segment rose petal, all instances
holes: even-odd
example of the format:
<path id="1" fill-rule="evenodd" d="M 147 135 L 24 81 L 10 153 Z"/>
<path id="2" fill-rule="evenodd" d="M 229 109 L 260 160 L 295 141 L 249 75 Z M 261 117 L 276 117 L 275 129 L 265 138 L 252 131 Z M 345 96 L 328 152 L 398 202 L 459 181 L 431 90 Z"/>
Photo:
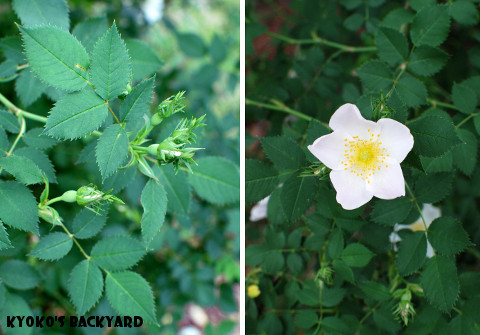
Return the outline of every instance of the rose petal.
<path id="1" fill-rule="evenodd" d="M 358 136 L 362 139 L 367 140 L 371 134 L 375 134 L 380 133 L 381 127 L 374 122 L 369 120 L 364 119 L 359 110 L 355 105 L 347 103 L 338 108 L 332 116 L 329 123 L 330 128 L 335 131 L 341 131 L 351 136 Z"/>
<path id="2" fill-rule="evenodd" d="M 382 144 L 387 150 L 390 156 L 396 159 L 399 163 L 403 161 L 409 152 L 412 150 L 414 142 L 413 136 L 411 134 L 409 128 L 397 121 L 390 119 L 382 119 L 377 122 L 381 127 L 380 137 L 379 140 Z"/>
<path id="3" fill-rule="evenodd" d="M 342 170 L 340 171 L 332 171 L 330 174 L 331 181 L 337 193 L 336 200 L 344 209 L 349 210 L 355 209 L 363 205 L 372 199 L 373 194 L 366 189 L 365 181 L 358 177 L 354 174 L 347 171 Z"/>
<path id="4" fill-rule="evenodd" d="M 405 195 L 405 184 L 403 174 L 400 165 L 396 160 L 392 159 L 386 159 L 385 162 L 386 165 L 382 165 L 380 169 L 375 172 L 367 186 L 368 191 L 378 198 L 390 200 Z"/>
<path id="5" fill-rule="evenodd" d="M 422 210 L 422 214 L 426 222 L 427 227 L 429 227 L 432 222 L 436 219 L 440 217 L 441 217 L 441 212 L 440 208 L 437 207 L 430 204 L 424 204 Z"/>
<path id="6" fill-rule="evenodd" d="M 341 162 L 344 158 L 345 148 L 345 139 L 350 138 L 344 132 L 338 131 L 334 131 L 333 133 L 323 136 L 319 138 L 311 145 L 307 147 L 313 155 L 317 158 L 329 168 L 333 170 L 338 170 L 343 168 Z"/>
<path id="7" fill-rule="evenodd" d="M 432 246 L 428 240 L 427 241 L 427 251 L 426 255 L 428 258 L 432 258 L 435 254 L 434 250 Z"/>
<path id="8" fill-rule="evenodd" d="M 250 221 L 253 222 L 261 220 L 267 218 L 268 200 L 269 202 L 270 196 L 270 195 L 263 199 L 253 206 L 250 212 Z"/>

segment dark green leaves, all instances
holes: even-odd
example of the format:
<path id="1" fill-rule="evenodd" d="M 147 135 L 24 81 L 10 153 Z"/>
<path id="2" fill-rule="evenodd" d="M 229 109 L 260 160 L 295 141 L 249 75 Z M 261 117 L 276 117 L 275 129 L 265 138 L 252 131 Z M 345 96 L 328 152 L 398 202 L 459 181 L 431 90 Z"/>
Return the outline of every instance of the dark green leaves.
<path id="1" fill-rule="evenodd" d="M 451 121 L 443 117 L 435 115 L 429 115 L 412 122 L 409 127 L 414 138 L 414 151 L 421 155 L 432 157 L 439 156 L 446 152 L 460 142 L 456 134 L 454 126 Z"/>
<path id="2" fill-rule="evenodd" d="M 141 201 L 144 211 L 142 218 L 142 233 L 143 239 L 146 243 L 148 245 L 159 232 L 163 224 L 167 207 L 167 197 L 164 188 L 154 180 L 149 180 L 143 190 L 141 196 Z"/>
<path id="3" fill-rule="evenodd" d="M 468 1 L 456 1 L 450 4 L 449 12 L 452 18 L 456 21 L 464 25 L 473 25 L 477 23 L 479 18 L 477 8 L 472 2 Z"/>
<path id="4" fill-rule="evenodd" d="M 134 265 L 143 257 L 146 252 L 145 248 L 139 241 L 127 236 L 114 236 L 105 238 L 97 243 L 93 248 L 91 254 L 92 261 L 94 261 L 97 265 L 110 271 L 116 271 L 128 269 Z"/>
<path id="5" fill-rule="evenodd" d="M 379 200 L 375 203 L 374 208 L 371 215 L 373 221 L 384 225 L 393 226 L 397 223 L 401 222 L 406 218 L 413 206 L 413 202 L 407 197 L 401 197 L 391 200 Z"/>
<path id="6" fill-rule="evenodd" d="M 188 214 L 190 209 L 191 197 L 191 187 L 186 174 L 181 172 L 176 174 L 172 166 L 165 165 L 160 168 L 153 167 L 154 172 L 163 186 L 167 194 L 168 204 L 167 211 L 182 214 Z"/>
<path id="7" fill-rule="evenodd" d="M 16 180 L 22 183 L 27 185 L 39 183 L 42 183 L 42 175 L 41 171 L 35 163 L 30 159 L 26 157 L 20 156 L 11 155 L 11 156 L 0 158 L 0 166 L 5 170 L 15 176 Z"/>
<path id="8" fill-rule="evenodd" d="M 274 163 L 275 167 L 290 169 L 297 169 L 302 166 L 305 161 L 305 155 L 297 143 L 290 139 L 286 137 L 267 137 L 261 139 L 262 146 L 268 158 Z"/>
<path id="9" fill-rule="evenodd" d="M 424 262 L 426 257 L 427 247 L 427 241 L 426 236 L 424 231 L 417 231 L 406 235 L 402 240 L 399 245 L 399 250 L 397 256 L 397 262 L 398 270 L 400 275 L 405 276 L 411 274 L 416 271 L 422 266 Z"/>
<path id="10" fill-rule="evenodd" d="M 129 150 L 129 140 L 126 132 L 121 125 L 115 124 L 106 129 L 98 141 L 96 148 L 96 160 L 100 170 L 103 180 L 104 180 L 116 171 L 124 163 L 127 158 Z"/>
<path id="11" fill-rule="evenodd" d="M 82 89 L 87 83 L 87 75 L 85 69 L 88 69 L 89 60 L 85 49 L 77 39 L 67 32 L 59 28 L 48 26 L 42 26 L 33 28 L 19 27 L 22 35 L 29 65 L 39 78 L 48 84 L 66 91 L 76 91 Z"/>
<path id="12" fill-rule="evenodd" d="M 138 315 L 143 317 L 147 321 L 154 323 L 156 323 L 156 319 L 153 295 L 151 289 L 146 280 L 136 273 L 128 271 L 117 273 L 108 273 L 106 280 L 106 291 L 108 299 L 113 308 L 121 315 Z"/>
<path id="13" fill-rule="evenodd" d="M 364 86 L 372 90 L 377 91 L 384 90 L 388 88 L 393 84 L 393 74 L 386 64 L 380 61 L 374 60 L 366 62 L 356 71 L 361 80 Z"/>
<path id="14" fill-rule="evenodd" d="M 400 63 L 406 60 L 408 56 L 408 43 L 406 38 L 403 34 L 396 30 L 386 27 L 382 27 L 378 29 L 376 40 L 376 44 L 379 56 L 381 60 L 392 66 Z"/>
<path id="15" fill-rule="evenodd" d="M 120 36 L 114 23 L 110 29 L 98 40 L 92 52 L 92 56 L 90 76 L 91 80 L 96 92 L 105 100 L 109 100 L 121 94 L 127 86 L 131 76 L 130 61 L 125 45 Z"/>
<path id="16" fill-rule="evenodd" d="M 220 157 L 206 157 L 197 160 L 198 166 L 196 167 L 192 167 L 194 173 L 189 175 L 190 182 L 197 193 L 208 201 L 217 204 L 223 204 L 235 202 L 240 199 L 240 177 L 238 167 L 232 162 Z"/>
<path id="17" fill-rule="evenodd" d="M 460 144 L 452 150 L 453 160 L 456 167 L 461 171 L 467 175 L 471 175 L 472 174 L 477 163 L 478 141 L 475 135 L 467 130 L 461 129 L 457 129 L 457 134 L 463 143 Z"/>
<path id="18" fill-rule="evenodd" d="M 420 176 L 415 185 L 415 194 L 418 201 L 425 203 L 435 203 L 440 201 L 446 197 L 450 192 L 452 188 L 453 175 L 450 173 L 434 173 Z"/>
<path id="19" fill-rule="evenodd" d="M 262 162 L 255 160 L 246 160 L 246 165 L 245 169 L 246 175 L 245 180 L 246 202 L 251 203 L 259 201 L 272 193 L 274 189 L 278 186 L 278 173 L 275 168 Z"/>
<path id="20" fill-rule="evenodd" d="M 61 232 L 55 232 L 43 237 L 42 237 L 38 243 L 35 247 L 30 253 L 30 255 L 43 260 L 48 260 L 50 261 L 57 260 L 63 257 L 69 252 L 72 247 L 73 243 L 72 239 L 66 234 Z"/>
<path id="21" fill-rule="evenodd" d="M 473 113 L 477 104 L 477 96 L 474 90 L 467 86 L 462 84 L 454 83 L 452 89 L 452 99 L 454 104 L 458 109 L 461 112 L 465 114 L 469 114 Z"/>
<path id="22" fill-rule="evenodd" d="M 447 61 L 449 57 L 449 55 L 440 49 L 424 45 L 426 46 L 420 46 L 415 49 L 409 60 L 408 64 L 408 68 L 413 72 L 418 75 L 423 76 L 430 76 L 436 73 L 441 70 Z"/>
<path id="23" fill-rule="evenodd" d="M 37 204 L 35 199 L 28 188 L 16 182 L 10 181 L 8 182 L 0 183 L 0 204 L 0 218 L 8 225 L 23 230 L 32 232 L 38 234 L 38 219 Z"/>
<path id="24" fill-rule="evenodd" d="M 434 47 L 440 45 L 448 36 L 450 25 L 450 19 L 448 13 L 448 8 L 445 6 L 433 6 L 429 7 L 426 7 L 418 12 L 413 21 L 410 32 L 411 39 L 414 45 L 418 46 L 423 45 L 428 45 Z"/>
<path id="25" fill-rule="evenodd" d="M 375 254 L 371 252 L 368 248 L 363 245 L 359 243 L 351 243 L 342 251 L 341 257 L 346 264 L 352 267 L 363 267 L 367 265 Z"/>
<path id="26" fill-rule="evenodd" d="M 4 283 L 8 286 L 18 290 L 26 290 L 31 289 L 37 286 L 40 281 L 40 277 L 38 273 L 32 266 L 27 263 L 23 261 L 15 260 L 9 260 L 0 265 L 0 277 Z"/>
<path id="27" fill-rule="evenodd" d="M 72 301 L 76 308 L 79 315 L 83 315 L 93 307 L 102 295 L 103 287 L 103 277 L 99 268 L 91 261 L 87 260 L 83 260 L 71 271 L 68 283 L 68 290 Z"/>
<path id="28" fill-rule="evenodd" d="M 309 178 L 301 178 L 296 174 L 290 177 L 283 185 L 280 196 L 283 210 L 289 222 L 293 222 L 299 218 L 312 204 L 315 198 L 318 188 L 317 180 L 313 177 Z"/>
<path id="29" fill-rule="evenodd" d="M 65 96 L 57 102 L 55 106 L 51 111 L 45 127 L 47 133 L 54 137 L 66 139 L 74 139 L 86 135 L 99 128 L 104 121 L 108 113 L 106 102 L 99 97 L 92 89 L 87 89 L 80 92 L 69 94 Z"/>
<path id="30" fill-rule="evenodd" d="M 399 80 L 396 86 L 397 93 L 398 93 L 408 107 L 415 107 L 426 104 L 427 100 L 427 93 L 426 89 L 424 85 L 421 81 L 414 77 L 407 74 L 404 74 Z"/>
<path id="31" fill-rule="evenodd" d="M 449 217 L 442 217 L 433 221 L 428 230 L 428 238 L 434 249 L 443 254 L 449 256 L 454 256 L 472 245 L 470 241 L 467 233 L 463 228 L 461 223 L 456 219 Z"/>
<path id="32" fill-rule="evenodd" d="M 73 221 L 73 233 L 75 234 L 75 238 L 82 239 L 89 238 L 99 233 L 105 224 L 106 220 L 106 216 L 97 214 L 87 209 L 82 209 L 75 217 Z"/>
<path id="33" fill-rule="evenodd" d="M 125 99 L 120 108 L 120 120 L 122 121 L 137 120 L 145 114 L 149 115 L 149 106 L 152 98 L 153 90 L 154 77 L 143 81 L 139 84 L 135 86 Z"/>
<path id="34" fill-rule="evenodd" d="M 459 284 L 457 276 L 457 271 L 454 260 L 444 256 L 436 255 L 427 262 L 422 273 L 421 279 L 421 283 L 427 298 L 432 305 L 443 312 L 448 313 L 450 311 L 458 297 L 459 291 Z"/>

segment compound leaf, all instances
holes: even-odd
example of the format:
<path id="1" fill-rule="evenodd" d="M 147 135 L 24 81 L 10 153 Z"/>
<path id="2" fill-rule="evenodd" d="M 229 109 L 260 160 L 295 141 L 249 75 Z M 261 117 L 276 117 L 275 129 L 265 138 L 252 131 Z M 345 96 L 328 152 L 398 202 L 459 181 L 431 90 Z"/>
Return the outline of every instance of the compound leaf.
<path id="1" fill-rule="evenodd" d="M 463 143 L 459 144 L 452 152 L 453 157 L 453 161 L 456 167 L 461 171 L 467 175 L 471 175 L 473 172 L 477 162 L 478 141 L 475 135 L 468 131 L 463 129 L 457 129 L 457 136 L 461 139 Z"/>
<path id="2" fill-rule="evenodd" d="M 106 118 L 108 111 L 105 101 L 100 98 L 92 89 L 86 89 L 85 90 L 67 95 L 57 102 L 55 106 L 51 111 L 46 123 L 45 130 L 50 136 L 66 139 L 74 139 L 88 134 L 99 128 Z"/>
<path id="3" fill-rule="evenodd" d="M 141 195 L 141 203 L 144 210 L 141 223 L 142 233 L 143 239 L 146 243 L 148 245 L 159 232 L 163 224 L 167 208 L 167 195 L 162 185 L 151 179 L 145 186 Z"/>
<path id="4" fill-rule="evenodd" d="M 97 265 L 110 271 L 117 271 L 124 270 L 133 266 L 145 255 L 146 251 L 144 246 L 140 242 L 133 238 L 128 236 L 112 236 L 103 239 L 96 243 L 91 252 L 91 258 Z"/>
<path id="5" fill-rule="evenodd" d="M 87 83 L 87 78 L 86 69 L 88 68 L 89 60 L 86 50 L 76 38 L 66 31 L 56 27 L 48 26 L 41 26 L 29 28 L 19 26 L 23 39 L 28 62 L 33 71 L 37 74 L 38 78 L 50 85 L 65 91 L 76 91 L 82 89 Z"/>
<path id="6" fill-rule="evenodd" d="M 73 244 L 73 240 L 66 234 L 62 232 L 53 232 L 46 236 L 42 237 L 38 243 L 35 247 L 28 255 L 44 260 L 51 260 L 49 261 L 57 260 L 65 256 L 71 249 Z"/>
<path id="7" fill-rule="evenodd" d="M 106 279 L 106 291 L 108 299 L 113 308 L 121 315 L 138 315 L 144 318 L 149 322 L 156 323 L 155 309 L 153 295 L 150 287 L 147 281 L 137 273 L 129 271 L 123 271 L 125 272 L 113 273 L 108 273 Z"/>
<path id="8" fill-rule="evenodd" d="M 121 125 L 115 124 L 106 129 L 98 141 L 96 148 L 96 160 L 100 170 L 103 180 L 104 180 L 118 169 L 124 163 L 128 156 L 129 148 L 129 144 L 128 135 Z"/>
<path id="9" fill-rule="evenodd" d="M 91 261 L 87 260 L 84 260 L 76 265 L 70 273 L 68 284 L 68 291 L 72 301 L 76 308 L 78 315 L 83 315 L 91 309 L 97 302 L 102 295 L 103 287 L 103 277 L 99 268 Z"/>
<path id="10" fill-rule="evenodd" d="M 101 37 L 95 45 L 92 53 L 92 57 L 90 75 L 91 82 L 94 86 L 96 91 L 103 99 L 108 100 L 116 97 L 122 93 L 125 89 L 130 80 L 131 75 L 130 60 L 125 45 L 118 32 L 115 21 L 110 29 Z"/>
<path id="11" fill-rule="evenodd" d="M 396 89 L 399 95 L 408 107 L 416 107 L 427 103 L 427 93 L 426 89 L 424 85 L 421 81 L 414 77 L 409 75 L 405 75 L 400 78 L 397 84 Z"/>
<path id="12" fill-rule="evenodd" d="M 459 111 L 465 114 L 472 114 L 475 110 L 477 103 L 477 96 L 474 90 L 467 86 L 462 84 L 454 83 L 452 89 L 452 96 L 453 104 L 457 107 Z"/>
<path id="13" fill-rule="evenodd" d="M 46 154 L 39 150 L 34 148 L 25 147 L 15 150 L 15 155 L 25 157 L 29 159 L 45 174 L 47 178 L 50 183 L 57 183 L 56 175 L 55 174 L 55 170 L 49 158 Z"/>

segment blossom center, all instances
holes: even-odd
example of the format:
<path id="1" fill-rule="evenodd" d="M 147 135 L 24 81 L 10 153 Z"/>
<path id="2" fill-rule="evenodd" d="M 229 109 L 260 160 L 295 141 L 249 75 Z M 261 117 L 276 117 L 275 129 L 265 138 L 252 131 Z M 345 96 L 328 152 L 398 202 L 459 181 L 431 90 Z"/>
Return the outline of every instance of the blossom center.
<path id="1" fill-rule="evenodd" d="M 370 128 L 368 131 L 369 135 L 368 139 L 362 139 L 355 135 L 352 139 L 345 139 L 344 160 L 340 163 L 344 166 L 344 170 L 351 172 L 369 183 L 372 176 L 383 167 L 389 167 L 385 163 L 385 159 L 389 156 L 379 140 L 380 134 L 372 134 Z"/>

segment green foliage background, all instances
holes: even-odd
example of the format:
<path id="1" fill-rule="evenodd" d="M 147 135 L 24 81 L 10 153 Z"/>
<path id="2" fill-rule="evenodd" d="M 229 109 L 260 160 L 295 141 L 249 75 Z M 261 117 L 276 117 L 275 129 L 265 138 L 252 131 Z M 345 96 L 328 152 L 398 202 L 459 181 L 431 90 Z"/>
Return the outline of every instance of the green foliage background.
<path id="1" fill-rule="evenodd" d="M 293 1 L 247 1 L 246 48 L 247 52 L 246 103 L 247 136 L 246 201 L 253 204 L 270 195 L 266 220 L 246 223 L 247 286 L 258 285 L 261 293 L 257 298 L 247 298 L 246 307 L 247 334 L 474 334 L 480 333 L 479 292 L 480 274 L 480 215 L 478 204 L 480 173 L 477 154 L 480 123 L 478 104 L 480 82 L 478 1 L 448 1 L 422 0 L 400 1 L 369 0 Z M 365 118 L 376 120 L 381 117 L 390 117 L 407 125 L 415 139 L 414 149 L 402 164 L 408 195 L 391 201 L 375 199 L 355 211 L 344 211 L 335 200 L 335 193 L 328 177 L 315 165 L 319 161 L 305 148 L 317 138 L 330 132 L 328 122 L 333 112 L 346 102 L 356 104 Z M 423 203 L 431 203 L 441 209 L 442 217 L 434 221 L 426 233 L 402 230 L 398 251 L 393 251 L 389 236 L 396 223 L 410 224 L 418 219 Z M 417 315 L 408 317 L 408 326 L 395 311 L 406 302 L 415 309 Z M 427 238 L 437 252 L 430 260 L 425 256 Z"/>
<path id="2" fill-rule="evenodd" d="M 156 318 L 160 326 L 148 323 L 141 329 L 115 329 L 111 333 L 177 334 L 185 307 L 190 301 L 205 307 L 218 306 L 223 313 L 236 315 L 238 309 L 235 288 L 239 281 L 239 86 L 239 5 L 237 1 L 211 1 L 199 3 L 192 1 L 166 1 L 161 22 L 147 24 L 141 11 L 144 1 L 90 1 L 68 0 L 70 28 L 89 18 L 105 16 L 109 26 L 115 21 L 121 36 L 125 40 L 133 63 L 134 84 L 156 72 L 151 113 L 161 101 L 185 89 L 188 103 L 184 117 L 199 117 L 205 114 L 207 126 L 197 131 L 197 146 L 205 149 L 197 152 L 198 172 L 193 176 L 181 171 L 175 176 L 172 166 L 154 167 L 161 188 L 133 168 L 119 172 L 107 162 L 99 160 L 100 170 L 95 158 L 96 136 L 75 135 L 72 128 L 65 128 L 64 133 L 81 139 L 73 141 L 57 141 L 47 137 L 38 137 L 44 124 L 27 119 L 27 132 L 14 149 L 15 167 L 3 164 L 0 216 L 16 226 L 30 227 L 36 215 L 36 204 L 44 186 L 37 184 L 40 170 L 46 173 L 50 181 L 50 199 L 68 190 L 76 190 L 83 185 L 94 184 L 104 191 L 110 190 L 126 204 L 113 204 L 103 216 L 97 216 L 75 204 L 57 203 L 53 206 L 96 264 L 114 274 L 116 281 L 128 286 L 128 281 L 147 311 L 146 320 Z M 104 277 L 111 292 L 103 291 L 103 275 L 86 260 L 68 237 L 41 219 L 38 232 L 26 232 L 15 229 L 8 222 L 0 227 L 0 315 L 75 315 L 89 311 L 86 315 L 117 315 L 114 309 L 124 308 L 121 314 L 137 314 L 120 298 L 115 302 L 121 288 L 115 286 L 110 275 Z M 0 92 L 17 106 L 33 114 L 46 117 L 58 97 L 23 68 L 24 61 L 11 65 L 17 54 L 8 52 L 9 47 L 2 43 L 0 69 Z M 0 157 L 4 157 L 19 130 L 18 120 L 2 106 L 0 117 Z M 0 42 L 8 36 L 20 36 L 14 22 L 21 23 L 8 0 L 0 4 Z M 2 328 L 6 334 L 101 333 L 101 329 L 42 329 L 24 328 L 8 329 Z M 156 144 L 170 134 L 182 117 L 179 113 L 165 120 L 150 136 Z M 235 319 L 211 323 L 204 329 L 206 334 L 222 334 L 234 330 Z M 120 126 L 110 126 L 111 137 L 102 136 L 102 147 L 117 154 L 115 134 L 123 134 Z M 101 297 L 99 302 L 78 300 L 85 273 L 89 274 L 89 298 Z M 154 225 L 166 212 L 166 218 L 159 234 L 141 235 L 150 220 Z M 150 68 L 144 62 L 145 52 L 132 53 L 139 43 L 129 39 L 138 39 L 151 48 Z M 104 259 L 102 255 L 122 252 L 122 248 L 128 250 L 124 257 Z M 15 212 L 5 199 L 19 203 L 24 211 Z M 22 155 L 35 161 L 38 166 L 22 164 Z M 114 121 L 109 115 L 103 131 Z M 89 52 L 94 46 L 94 40 L 85 46 Z M 228 188 L 220 184 L 224 178 L 230 182 Z M 147 251 L 143 241 L 152 238 Z M 90 230 L 79 229 L 88 221 Z M 210 179 L 212 173 L 218 174 L 217 181 Z M 56 25 L 64 24 L 60 14 Z M 116 272 L 130 267 L 132 272 Z M 148 305 L 153 293 L 154 306 Z M 30 186 L 29 192 L 20 182 Z M 126 125 L 133 127 L 135 119 Z M 113 108 L 118 112 L 118 103 Z"/>

